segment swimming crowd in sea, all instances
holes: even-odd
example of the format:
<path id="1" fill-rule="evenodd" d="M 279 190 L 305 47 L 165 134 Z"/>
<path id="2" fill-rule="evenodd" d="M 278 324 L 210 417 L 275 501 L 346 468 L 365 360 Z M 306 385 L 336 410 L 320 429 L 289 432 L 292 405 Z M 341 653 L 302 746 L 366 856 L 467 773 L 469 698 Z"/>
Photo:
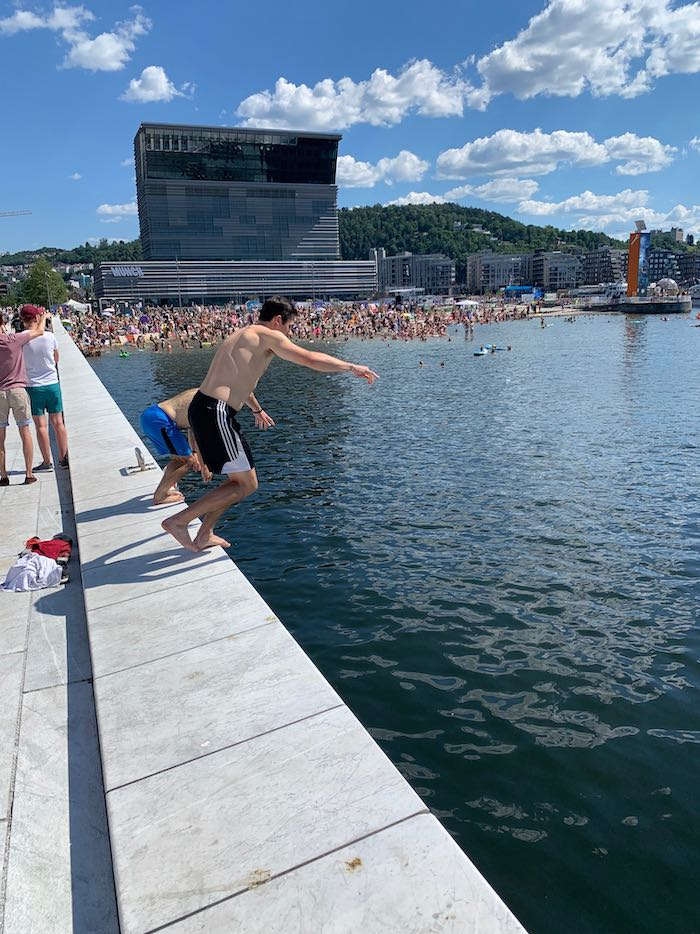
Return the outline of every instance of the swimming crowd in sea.
<path id="1" fill-rule="evenodd" d="M 134 349 L 167 352 L 218 345 L 237 330 L 257 321 L 257 305 L 194 305 L 185 308 L 139 306 L 111 311 L 81 313 L 59 310 L 62 319 L 74 340 L 86 356 L 94 356 L 113 348 L 124 350 Z M 530 305 L 518 305 L 483 300 L 466 306 L 451 299 L 451 304 L 424 306 L 416 303 L 390 304 L 359 302 L 297 303 L 298 312 L 289 336 L 300 341 L 334 341 L 351 339 L 418 340 L 446 336 L 448 325 L 461 324 L 470 329 L 477 325 L 529 317 L 537 308 Z M 2 323 L 7 330 L 13 327 L 15 308 L 1 309 Z"/>

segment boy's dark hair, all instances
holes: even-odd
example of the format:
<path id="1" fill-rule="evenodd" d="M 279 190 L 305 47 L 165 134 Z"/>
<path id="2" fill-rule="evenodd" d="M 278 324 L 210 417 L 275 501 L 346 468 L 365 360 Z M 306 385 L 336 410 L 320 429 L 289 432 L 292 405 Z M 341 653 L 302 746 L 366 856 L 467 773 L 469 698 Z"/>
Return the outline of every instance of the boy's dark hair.
<path id="1" fill-rule="evenodd" d="M 264 302 L 259 314 L 259 320 L 265 322 L 270 321 L 279 314 L 284 324 L 298 313 L 292 301 L 285 296 L 275 295 Z"/>

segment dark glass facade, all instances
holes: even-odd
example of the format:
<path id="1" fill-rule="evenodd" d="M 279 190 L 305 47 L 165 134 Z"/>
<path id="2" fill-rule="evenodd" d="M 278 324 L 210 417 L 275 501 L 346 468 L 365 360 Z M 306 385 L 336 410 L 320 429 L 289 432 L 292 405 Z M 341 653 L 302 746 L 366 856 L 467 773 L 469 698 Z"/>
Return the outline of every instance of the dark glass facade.
<path id="1" fill-rule="evenodd" d="M 281 261 L 290 260 L 326 260 L 339 258 L 335 175 L 339 135 L 301 134 L 270 131 L 142 124 L 136 136 L 135 143 L 138 206 L 142 247 L 145 259 Z"/>

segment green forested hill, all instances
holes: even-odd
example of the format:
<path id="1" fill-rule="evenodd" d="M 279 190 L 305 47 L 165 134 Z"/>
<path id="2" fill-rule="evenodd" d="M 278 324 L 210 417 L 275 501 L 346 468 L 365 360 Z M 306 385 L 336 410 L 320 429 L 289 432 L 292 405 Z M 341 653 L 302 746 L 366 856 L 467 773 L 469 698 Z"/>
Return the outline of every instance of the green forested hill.
<path id="1" fill-rule="evenodd" d="M 482 250 L 509 253 L 559 249 L 576 252 L 592 250 L 604 245 L 622 249 L 627 245 L 600 233 L 584 230 L 566 231 L 550 226 L 525 225 L 499 213 L 452 204 L 415 206 L 375 206 L 340 209 L 339 215 L 341 259 L 367 259 L 371 248 L 383 247 L 389 256 L 405 251 L 415 253 L 442 253 L 456 260 L 458 279 L 463 279 L 467 255 Z M 97 263 L 105 261 L 136 261 L 142 258 L 140 240 L 109 243 L 104 239 L 94 246 L 88 243 L 70 250 L 46 247 L 39 250 L 0 255 L 0 265 L 30 264 L 42 255 L 51 263 Z M 685 244 L 677 244 L 667 236 L 655 234 L 652 245 L 677 250 L 693 249 Z M 474 226 L 480 226 L 489 233 L 472 230 Z"/>
<path id="2" fill-rule="evenodd" d="M 384 247 L 388 256 L 404 251 L 416 253 L 442 253 L 456 260 L 459 272 L 464 269 L 467 255 L 482 250 L 509 253 L 562 249 L 572 251 L 587 251 L 605 245 L 621 248 L 626 245 L 601 233 L 582 230 L 566 231 L 550 226 L 525 225 L 498 213 L 451 204 L 417 206 L 374 206 L 339 210 L 341 255 L 342 259 L 366 259 L 371 247 Z M 473 226 L 481 226 L 488 234 L 473 230 Z"/>
<path id="3" fill-rule="evenodd" d="M 84 246 L 79 246 L 69 250 L 56 247 L 44 247 L 37 250 L 22 251 L 14 253 L 0 253 L 0 265 L 21 265 L 35 262 L 40 257 L 44 257 L 50 264 L 61 263 L 71 264 L 76 263 L 96 263 L 114 261 L 135 261 L 142 258 L 140 239 L 110 243 L 104 238 L 96 246 L 86 242 Z"/>

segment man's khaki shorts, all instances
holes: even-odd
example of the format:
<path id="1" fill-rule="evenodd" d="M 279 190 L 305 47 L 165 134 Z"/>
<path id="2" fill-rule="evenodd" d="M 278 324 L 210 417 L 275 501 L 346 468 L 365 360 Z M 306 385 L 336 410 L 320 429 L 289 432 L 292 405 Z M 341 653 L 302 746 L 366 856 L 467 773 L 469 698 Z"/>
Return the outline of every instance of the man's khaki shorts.
<path id="1" fill-rule="evenodd" d="M 19 427 L 31 424 L 32 420 L 31 415 L 31 406 L 28 394 L 24 388 L 16 388 L 18 389 L 0 390 L 0 429 L 9 427 L 9 416 L 11 410 L 17 425 Z"/>

